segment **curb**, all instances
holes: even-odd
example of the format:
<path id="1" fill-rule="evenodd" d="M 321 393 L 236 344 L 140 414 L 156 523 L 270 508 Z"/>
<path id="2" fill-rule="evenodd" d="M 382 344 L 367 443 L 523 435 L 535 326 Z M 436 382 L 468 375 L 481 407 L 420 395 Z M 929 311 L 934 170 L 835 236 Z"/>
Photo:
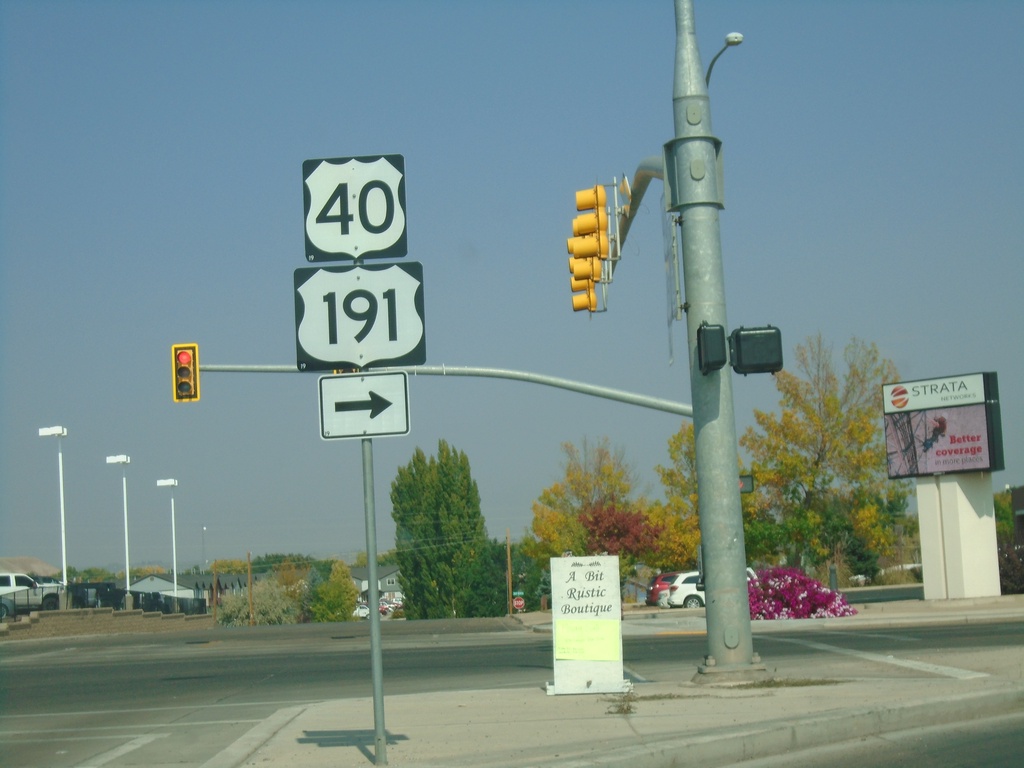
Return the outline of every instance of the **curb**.
<path id="1" fill-rule="evenodd" d="M 891 707 L 856 709 L 833 713 L 827 716 L 777 720 L 739 728 L 707 731 L 697 736 L 669 740 L 616 750 L 596 757 L 565 762 L 556 760 L 531 763 L 524 768 L 609 768 L 674 768 L 682 764 L 699 765 L 703 768 L 722 768 L 746 760 L 771 757 L 883 734 L 923 727 L 976 720 L 1024 709 L 1024 686 L 1001 691 L 969 694 Z"/>

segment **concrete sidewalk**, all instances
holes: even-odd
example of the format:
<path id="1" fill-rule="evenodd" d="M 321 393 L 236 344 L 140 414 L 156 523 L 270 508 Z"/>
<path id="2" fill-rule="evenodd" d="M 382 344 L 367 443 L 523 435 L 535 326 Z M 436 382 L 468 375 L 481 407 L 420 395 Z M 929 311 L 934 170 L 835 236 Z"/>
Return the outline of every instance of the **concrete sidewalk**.
<path id="1" fill-rule="evenodd" d="M 681 765 L 724 766 L 743 760 L 888 732 L 1024 710 L 1024 674 L 1020 648 L 984 650 L 913 659 L 852 652 L 842 644 L 843 629 L 912 627 L 924 624 L 1024 620 L 1024 595 L 976 600 L 858 605 L 858 616 L 839 619 L 754 623 L 755 649 L 765 656 L 773 683 L 762 686 L 699 686 L 680 676 L 672 682 L 635 682 L 633 693 L 549 696 L 541 687 L 385 697 L 388 765 L 395 766 L 625 766 L 641 768 Z M 235 768 L 239 766 L 370 766 L 375 762 L 372 699 L 334 700 L 281 710 L 206 764 L 205 768 Z M 703 631 L 703 611 L 636 610 L 626 612 L 623 635 Z M 550 632 L 550 614 L 521 615 L 525 628 Z M 817 652 L 798 656 L 770 653 L 776 643 L 803 645 Z M 812 628 L 823 630 L 806 634 L 806 640 L 777 634 Z"/>

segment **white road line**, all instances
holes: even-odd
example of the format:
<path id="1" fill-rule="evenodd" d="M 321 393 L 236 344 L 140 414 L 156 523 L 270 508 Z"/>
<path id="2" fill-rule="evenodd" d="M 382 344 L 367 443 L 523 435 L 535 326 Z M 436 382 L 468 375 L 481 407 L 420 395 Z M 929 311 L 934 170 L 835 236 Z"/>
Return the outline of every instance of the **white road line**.
<path id="1" fill-rule="evenodd" d="M 295 700 L 234 702 L 225 702 L 209 704 L 184 705 L 141 708 L 79 711 L 20 714 L 0 714 L 0 722 L 19 719 L 45 718 L 50 719 L 83 715 L 108 715 L 162 712 L 185 711 L 197 711 L 209 709 L 227 708 L 258 707 L 270 706 L 276 709 L 285 706 L 321 703 L 324 699 L 304 700 Z"/>
<path id="2" fill-rule="evenodd" d="M 811 641 L 775 637 L 770 639 L 780 642 L 787 642 L 804 646 L 810 648 L 838 654 L 851 656 L 873 662 L 893 665 L 956 679 L 976 679 L 990 676 L 985 673 L 945 666 L 897 658 L 897 657 L 858 651 Z"/>
<path id="3" fill-rule="evenodd" d="M 93 758 L 87 763 L 80 764 L 77 768 L 98 768 L 111 762 L 120 757 L 144 746 L 159 738 L 165 737 L 168 734 L 148 734 L 136 738 L 125 744 Z"/>
<path id="4" fill-rule="evenodd" d="M 73 733 L 100 734 L 95 736 L 57 737 L 48 737 L 44 739 L 36 739 L 36 741 L 76 740 L 89 738 L 96 739 L 131 738 L 133 734 L 103 734 L 102 731 L 122 731 L 126 729 L 124 725 L 116 726 L 90 726 L 52 728 L 24 730 L 0 730 L 0 739 L 4 739 L 27 735 Z M 209 726 L 247 724 L 263 722 L 261 718 L 244 719 L 215 720 L 193 721 L 181 721 L 170 723 L 154 723 L 143 727 L 149 728 L 196 728 Z"/>

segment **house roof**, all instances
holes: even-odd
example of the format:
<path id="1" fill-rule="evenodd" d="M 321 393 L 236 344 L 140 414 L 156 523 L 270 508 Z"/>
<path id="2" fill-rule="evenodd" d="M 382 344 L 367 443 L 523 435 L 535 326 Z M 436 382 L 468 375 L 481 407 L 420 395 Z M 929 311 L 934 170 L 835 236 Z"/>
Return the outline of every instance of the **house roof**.
<path id="1" fill-rule="evenodd" d="M 186 573 L 177 575 L 177 583 L 179 588 L 205 590 L 210 588 L 214 579 L 214 573 Z M 216 577 L 221 589 L 242 589 L 248 586 L 248 574 L 233 574 L 217 573 Z M 133 582 L 133 587 L 149 579 L 158 580 L 167 584 L 168 589 L 174 586 L 174 578 L 171 573 L 164 574 L 150 574 Z M 253 573 L 253 583 L 255 583 L 274 575 L 271 573 Z"/>
<path id="2" fill-rule="evenodd" d="M 398 565 L 378 566 L 377 571 L 378 581 L 382 580 L 387 577 L 397 574 L 400 570 Z M 369 569 L 366 567 L 351 567 L 350 572 L 353 578 L 358 581 L 369 581 Z"/>

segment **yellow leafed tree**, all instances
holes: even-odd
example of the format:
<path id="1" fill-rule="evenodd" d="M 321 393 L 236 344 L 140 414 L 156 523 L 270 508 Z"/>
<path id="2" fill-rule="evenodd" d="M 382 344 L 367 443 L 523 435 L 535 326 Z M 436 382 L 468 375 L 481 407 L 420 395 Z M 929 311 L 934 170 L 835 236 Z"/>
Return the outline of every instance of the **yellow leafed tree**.
<path id="1" fill-rule="evenodd" d="M 755 411 L 756 428 L 749 428 L 739 442 L 753 457 L 759 495 L 779 522 L 789 563 L 796 565 L 815 565 L 856 556 L 870 559 L 886 553 L 893 543 L 893 526 L 906 510 L 907 485 L 887 480 L 885 446 L 881 428 L 881 384 L 897 380 L 898 374 L 892 362 L 882 359 L 876 346 L 853 338 L 842 353 L 846 369 L 841 377 L 836 371 L 832 349 L 819 334 L 796 348 L 794 366 L 775 375 L 780 397 L 780 414 Z"/>
<path id="2" fill-rule="evenodd" d="M 539 562 L 571 551 L 578 554 L 589 552 L 591 537 L 581 516 L 603 510 L 611 510 L 646 516 L 646 499 L 633 499 L 634 474 L 621 451 L 613 451 L 606 436 L 593 446 L 585 439 L 580 448 L 568 442 L 562 445 L 566 457 L 564 478 L 545 489 L 533 505 L 533 518 L 529 534 L 523 542 L 523 553 Z M 623 557 L 623 568 L 627 567 L 634 555 L 626 553 Z"/>

